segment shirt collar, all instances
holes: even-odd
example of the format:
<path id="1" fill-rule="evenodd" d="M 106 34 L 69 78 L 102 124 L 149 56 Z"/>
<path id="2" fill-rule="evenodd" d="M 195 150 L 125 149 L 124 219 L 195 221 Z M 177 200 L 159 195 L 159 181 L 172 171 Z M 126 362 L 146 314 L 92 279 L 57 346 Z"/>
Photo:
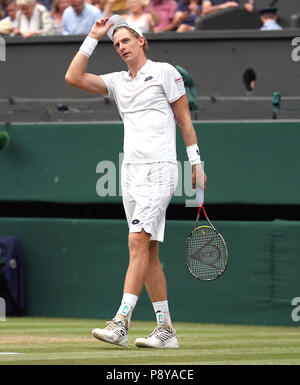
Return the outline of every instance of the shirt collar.
<path id="1" fill-rule="evenodd" d="M 277 25 L 276 21 L 272 20 L 270 20 L 266 22 L 265 25 L 268 26 L 272 26 Z"/>
<path id="2" fill-rule="evenodd" d="M 146 63 L 144 64 L 138 72 L 143 73 L 141 74 L 145 74 L 147 71 L 149 67 L 152 62 L 150 59 L 147 59 Z"/>
<path id="3" fill-rule="evenodd" d="M 145 74 L 149 68 L 152 62 L 150 59 L 147 59 L 146 63 L 141 67 L 137 74 L 137 77 L 139 73 L 144 74 Z M 130 71 L 128 70 L 125 75 L 125 78 L 132 80 L 131 79 Z"/>

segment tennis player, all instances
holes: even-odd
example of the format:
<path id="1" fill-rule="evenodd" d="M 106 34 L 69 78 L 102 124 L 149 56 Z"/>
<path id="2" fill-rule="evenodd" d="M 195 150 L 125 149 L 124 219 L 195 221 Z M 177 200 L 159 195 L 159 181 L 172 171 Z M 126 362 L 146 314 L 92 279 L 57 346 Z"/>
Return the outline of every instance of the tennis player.
<path id="1" fill-rule="evenodd" d="M 105 18 L 96 22 L 75 56 L 66 74 L 66 83 L 88 92 L 105 95 L 113 95 L 124 124 L 124 156 L 121 173 L 123 203 L 129 227 L 129 264 L 124 284 L 123 297 L 119 308 L 113 320 L 109 322 L 107 327 L 102 329 L 97 328 L 92 331 L 93 336 L 102 341 L 126 347 L 128 340 L 128 333 L 131 316 L 144 285 L 152 302 L 157 322 L 157 326 L 149 337 L 136 339 L 135 343 L 137 347 L 179 348 L 175 330 L 172 325 L 168 304 L 166 280 L 159 259 L 159 243 L 164 241 L 165 218 L 166 210 L 177 185 L 178 173 L 176 155 L 176 120 L 182 133 L 190 163 L 194 166 L 192 181 L 194 189 L 198 183 L 205 189 L 206 177 L 201 166 L 199 149 L 195 132 L 191 120 L 184 84 L 181 76 L 175 68 L 167 63 L 154 62 L 148 59 L 145 54 L 149 45 L 142 33 L 136 26 L 130 25 L 117 14 L 109 18 Z M 86 72 L 88 60 L 98 43 L 106 34 L 112 41 L 117 52 L 128 67 L 128 71 L 116 72 L 98 76 Z"/>

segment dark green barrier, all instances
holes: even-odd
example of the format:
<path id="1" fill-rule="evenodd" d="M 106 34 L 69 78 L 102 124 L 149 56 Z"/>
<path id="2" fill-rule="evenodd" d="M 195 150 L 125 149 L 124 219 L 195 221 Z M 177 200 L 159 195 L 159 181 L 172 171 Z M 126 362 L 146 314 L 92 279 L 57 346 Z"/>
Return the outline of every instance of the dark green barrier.
<path id="1" fill-rule="evenodd" d="M 123 129 L 122 124 L 97 124 L 45 124 L 27 125 L 15 124 L 7 129 L 10 136 L 10 144 L 0 152 L 0 169 L 1 179 L 0 200 L 23 201 L 78 202 L 121 202 L 119 183 L 119 168 L 122 161 Z M 206 199 L 207 203 L 245 203 L 268 204 L 300 204 L 299 152 L 300 130 L 299 123 L 294 122 L 210 123 L 195 123 L 203 161 L 209 178 Z M 188 162 L 181 134 L 178 129 L 177 142 L 180 177 L 178 186 L 173 202 L 183 203 L 193 195 L 190 180 L 191 167 Z"/>
<path id="2" fill-rule="evenodd" d="M 292 299 L 300 295 L 300 283 L 298 273 L 300 268 L 299 249 L 300 222 L 275 221 L 271 222 L 215 222 L 227 242 L 230 255 L 228 268 L 222 277 L 212 282 L 202 282 L 192 277 L 187 271 L 184 261 L 184 247 L 186 239 L 194 223 L 188 221 L 168 221 L 166 229 L 166 241 L 160 248 L 161 261 L 168 281 L 169 304 L 174 321 L 284 325 L 298 325 L 290 316 L 294 308 L 291 304 Z M 114 316 L 121 299 L 126 268 L 128 263 L 127 236 L 127 225 L 124 221 L 112 220 L 23 219 L 4 218 L 0 220 L 0 236 L 19 235 L 24 249 L 28 297 L 28 315 L 35 316 L 86 317 L 109 319 Z M 144 290 L 132 318 L 144 320 L 154 319 L 152 306 Z"/>
<path id="3" fill-rule="evenodd" d="M 272 289 L 272 303 L 279 312 L 281 308 L 291 305 L 291 298 L 300 297 L 300 281 L 299 277 L 300 257 L 300 227 L 299 222 L 276 220 L 273 227 L 273 246 L 273 261 L 272 270 L 273 274 Z"/>

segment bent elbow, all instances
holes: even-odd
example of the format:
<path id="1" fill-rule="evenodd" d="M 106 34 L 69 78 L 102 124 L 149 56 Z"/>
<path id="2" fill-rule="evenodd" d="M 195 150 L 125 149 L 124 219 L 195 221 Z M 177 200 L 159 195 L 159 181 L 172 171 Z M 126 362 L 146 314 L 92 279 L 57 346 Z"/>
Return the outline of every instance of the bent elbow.
<path id="1" fill-rule="evenodd" d="M 74 82 L 71 75 L 67 72 L 65 76 L 65 82 L 70 85 L 73 85 L 74 83 Z"/>
<path id="2" fill-rule="evenodd" d="M 80 88 L 82 83 L 82 79 L 81 77 L 73 76 L 75 75 L 68 72 L 67 72 L 65 76 L 65 80 L 68 85 L 78 88 Z"/>

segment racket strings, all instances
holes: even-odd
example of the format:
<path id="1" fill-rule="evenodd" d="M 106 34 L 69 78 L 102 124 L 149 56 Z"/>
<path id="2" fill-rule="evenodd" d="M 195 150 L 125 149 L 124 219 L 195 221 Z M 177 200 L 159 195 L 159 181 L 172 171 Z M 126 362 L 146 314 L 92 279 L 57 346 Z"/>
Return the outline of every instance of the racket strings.
<path id="1" fill-rule="evenodd" d="M 189 269 L 193 275 L 202 280 L 211 280 L 216 278 L 225 270 L 227 262 L 227 250 L 223 240 L 216 230 L 210 227 L 199 227 L 194 231 L 190 237 L 187 246 L 186 261 Z"/>

